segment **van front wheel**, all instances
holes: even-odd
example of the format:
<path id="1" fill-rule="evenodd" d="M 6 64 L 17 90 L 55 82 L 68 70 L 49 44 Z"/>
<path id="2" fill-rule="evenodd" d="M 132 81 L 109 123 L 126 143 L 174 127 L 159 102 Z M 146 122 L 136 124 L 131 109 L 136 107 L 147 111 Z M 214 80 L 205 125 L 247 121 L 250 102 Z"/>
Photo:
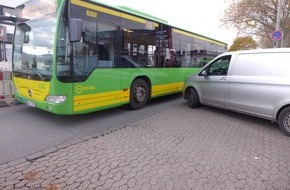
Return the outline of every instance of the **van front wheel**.
<path id="1" fill-rule="evenodd" d="M 282 110 L 278 117 L 278 123 L 280 128 L 283 132 L 285 135 L 290 136 L 290 107 L 286 107 L 286 108 Z"/>
<path id="2" fill-rule="evenodd" d="M 199 100 L 198 94 L 197 93 L 193 88 L 189 88 L 187 92 L 188 94 L 187 99 L 187 103 L 189 107 L 194 108 L 198 107 L 200 103 Z"/>

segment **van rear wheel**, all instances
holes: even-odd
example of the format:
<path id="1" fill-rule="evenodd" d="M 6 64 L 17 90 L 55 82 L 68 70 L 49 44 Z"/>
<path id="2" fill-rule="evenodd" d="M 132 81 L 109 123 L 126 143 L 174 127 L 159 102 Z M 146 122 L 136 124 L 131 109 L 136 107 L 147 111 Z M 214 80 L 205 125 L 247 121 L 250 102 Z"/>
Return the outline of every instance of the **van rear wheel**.
<path id="1" fill-rule="evenodd" d="M 196 91 L 192 88 L 190 88 L 189 90 L 188 88 L 187 94 L 188 92 L 187 99 L 187 103 L 189 107 L 194 108 L 198 107 L 200 104 L 198 95 Z"/>
<path id="2" fill-rule="evenodd" d="M 282 110 L 278 117 L 278 123 L 280 128 L 283 132 L 285 135 L 290 136 L 290 107 L 286 107 L 286 108 Z"/>

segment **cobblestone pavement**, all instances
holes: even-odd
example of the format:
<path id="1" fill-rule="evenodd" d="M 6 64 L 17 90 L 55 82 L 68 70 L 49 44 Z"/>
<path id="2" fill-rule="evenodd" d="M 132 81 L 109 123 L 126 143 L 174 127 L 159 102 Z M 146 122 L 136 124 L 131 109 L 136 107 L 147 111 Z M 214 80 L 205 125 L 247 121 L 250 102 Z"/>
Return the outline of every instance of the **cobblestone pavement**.
<path id="1" fill-rule="evenodd" d="M 53 148 L 18 160 L 0 165 L 0 189 L 57 190 L 64 189 L 68 190 L 79 189 L 112 189 L 121 190 L 130 189 L 135 190 L 140 189 L 149 190 L 171 189 L 182 190 L 190 189 L 205 190 L 209 189 L 219 190 L 237 189 L 256 190 L 283 190 L 290 189 L 290 138 L 282 134 L 277 125 L 268 121 L 221 110 L 204 107 L 197 109 L 191 109 L 184 105 L 180 105 L 130 125 L 97 137 L 91 137 L 79 142 L 61 145 L 58 150 Z"/>

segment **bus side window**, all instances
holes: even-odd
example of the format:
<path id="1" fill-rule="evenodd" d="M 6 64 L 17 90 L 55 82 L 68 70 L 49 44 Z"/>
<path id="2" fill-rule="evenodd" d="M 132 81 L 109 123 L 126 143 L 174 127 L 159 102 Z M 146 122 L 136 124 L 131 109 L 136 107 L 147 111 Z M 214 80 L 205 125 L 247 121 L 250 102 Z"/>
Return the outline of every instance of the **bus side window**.
<path id="1" fill-rule="evenodd" d="M 110 68 L 115 67 L 115 54 L 116 34 L 116 30 L 117 30 L 116 26 L 112 25 L 109 25 L 107 22 L 106 24 L 99 22 L 98 25 L 98 32 L 97 36 L 98 49 L 97 53 L 98 59 L 98 67 L 101 68 Z"/>
<path id="2" fill-rule="evenodd" d="M 75 60 L 74 71 L 75 75 L 87 75 L 93 71 L 97 66 L 97 41 L 96 37 L 97 33 L 97 26 L 96 22 L 88 21 L 84 20 L 83 23 L 81 42 L 76 42 L 75 45 L 75 51 L 74 56 L 75 54 Z"/>

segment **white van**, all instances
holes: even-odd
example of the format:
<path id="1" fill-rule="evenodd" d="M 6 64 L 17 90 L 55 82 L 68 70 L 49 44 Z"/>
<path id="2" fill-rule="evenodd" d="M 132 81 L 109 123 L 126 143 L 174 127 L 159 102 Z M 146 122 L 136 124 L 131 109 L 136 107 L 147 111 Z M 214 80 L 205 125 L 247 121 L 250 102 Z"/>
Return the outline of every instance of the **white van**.
<path id="1" fill-rule="evenodd" d="M 183 97 L 187 100 L 188 106 L 194 108 L 202 104 L 221 108 L 248 114 L 278 122 L 280 128 L 286 135 L 290 136 L 290 48 L 276 48 L 274 49 L 264 49 L 229 52 L 220 55 L 203 67 L 199 73 L 188 78 L 185 82 L 183 88 Z"/>

